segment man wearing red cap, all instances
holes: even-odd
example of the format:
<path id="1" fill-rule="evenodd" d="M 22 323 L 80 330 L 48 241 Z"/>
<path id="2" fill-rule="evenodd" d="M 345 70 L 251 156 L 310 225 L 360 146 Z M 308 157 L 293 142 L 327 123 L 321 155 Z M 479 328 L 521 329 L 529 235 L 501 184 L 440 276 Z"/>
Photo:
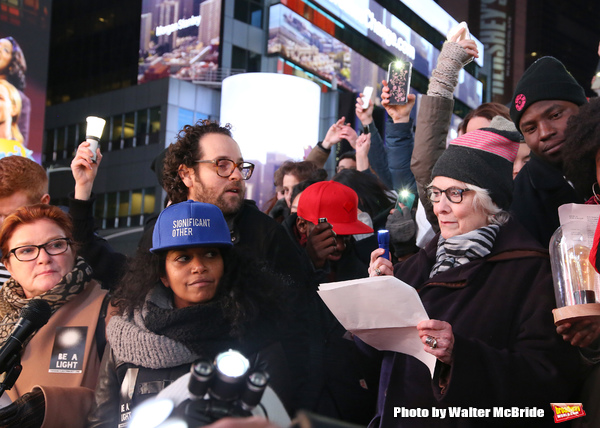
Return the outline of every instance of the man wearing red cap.
<path id="1" fill-rule="evenodd" d="M 323 181 L 310 186 L 301 194 L 298 206 L 298 216 L 296 222 L 296 227 L 300 235 L 306 238 L 305 249 L 315 269 L 327 269 L 329 281 L 355 278 L 366 276 L 366 264 L 357 259 L 352 262 L 353 269 L 336 269 L 338 263 L 327 263 L 331 262 L 340 262 L 342 257 L 350 258 L 352 253 L 345 251 L 352 238 L 350 235 L 372 233 L 373 229 L 358 220 L 358 197 L 352 189 L 340 183 L 332 181 Z"/>
<path id="2" fill-rule="evenodd" d="M 319 283 L 367 277 L 367 261 L 360 258 L 356 250 L 356 245 L 371 245 L 370 251 L 378 246 L 374 237 L 355 242 L 352 235 L 372 233 L 373 229 L 358 220 L 358 197 L 354 190 L 340 183 L 332 181 L 322 181 L 311 185 L 300 194 L 297 213 L 291 214 L 284 225 L 297 244 L 296 248 L 304 259 L 305 269 L 313 275 L 315 289 Z M 356 424 L 366 425 L 372 417 L 376 398 L 378 370 L 360 354 L 351 338 L 350 334 L 343 328 L 315 292 L 310 303 L 311 354 L 309 383 L 314 401 L 310 408 L 317 413 Z"/>

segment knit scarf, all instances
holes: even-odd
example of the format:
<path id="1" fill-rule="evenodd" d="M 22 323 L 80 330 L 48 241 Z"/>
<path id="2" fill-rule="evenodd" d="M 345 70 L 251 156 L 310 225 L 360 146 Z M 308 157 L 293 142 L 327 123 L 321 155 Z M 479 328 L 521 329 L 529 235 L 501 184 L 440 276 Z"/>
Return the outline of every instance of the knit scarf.
<path id="1" fill-rule="evenodd" d="M 17 283 L 15 279 L 11 277 L 0 289 L 0 317 L 2 321 L 0 323 L 0 344 L 3 344 L 10 334 L 18 318 L 23 307 L 27 306 L 32 299 L 40 299 L 46 301 L 49 305 L 53 314 L 65 304 L 72 300 L 80 293 L 84 290 L 92 278 L 92 268 L 80 257 L 78 257 L 72 270 L 68 273 L 50 290 L 42 294 L 31 299 L 26 297 L 21 285 Z"/>
<path id="2" fill-rule="evenodd" d="M 113 316 L 107 327 L 107 338 L 117 360 L 152 369 L 167 368 L 191 363 L 201 357 L 211 358 L 220 352 L 233 347 L 243 353 L 252 353 L 266 345 L 264 340 L 241 341 L 230 335 L 230 325 L 224 317 L 223 310 L 218 298 L 212 301 L 179 309 L 173 308 L 172 299 L 165 287 L 158 283 L 149 294 L 141 310 L 135 310 L 132 315 Z"/>
<path id="3" fill-rule="evenodd" d="M 440 236 L 436 255 L 436 261 L 430 273 L 430 278 L 453 267 L 463 265 L 479 258 L 487 256 L 491 251 L 497 234 L 499 230 L 499 225 L 489 225 L 464 234 L 452 237 L 446 240 Z"/>

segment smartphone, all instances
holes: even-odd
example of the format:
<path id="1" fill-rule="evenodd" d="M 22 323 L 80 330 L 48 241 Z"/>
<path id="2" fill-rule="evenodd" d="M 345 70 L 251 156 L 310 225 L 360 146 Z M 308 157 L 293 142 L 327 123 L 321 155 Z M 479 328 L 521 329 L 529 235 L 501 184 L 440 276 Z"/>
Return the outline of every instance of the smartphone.
<path id="1" fill-rule="evenodd" d="M 398 190 L 398 195 L 395 208 L 399 210 L 403 208 L 399 205 L 401 204 L 409 208 L 410 209 L 412 209 L 416 196 L 415 194 L 407 190 L 400 190 L 399 192 Z"/>
<path id="2" fill-rule="evenodd" d="M 412 71 L 412 64 L 408 61 L 398 60 L 389 64 L 387 78 L 388 86 L 390 90 L 389 95 L 390 93 L 389 104 L 392 105 L 402 105 L 407 104 Z"/>
<path id="3" fill-rule="evenodd" d="M 362 108 L 366 110 L 369 106 L 369 102 L 372 96 L 374 87 L 370 86 L 365 86 L 364 90 L 363 91 L 363 95 L 362 99 L 363 103 Z"/>
<path id="4" fill-rule="evenodd" d="M 466 40 L 471 39 L 470 34 L 467 23 L 463 21 L 455 26 L 451 29 L 450 30 L 447 35 L 447 40 L 451 40 L 456 33 L 462 28 L 466 29 L 465 30 L 457 41 Z"/>

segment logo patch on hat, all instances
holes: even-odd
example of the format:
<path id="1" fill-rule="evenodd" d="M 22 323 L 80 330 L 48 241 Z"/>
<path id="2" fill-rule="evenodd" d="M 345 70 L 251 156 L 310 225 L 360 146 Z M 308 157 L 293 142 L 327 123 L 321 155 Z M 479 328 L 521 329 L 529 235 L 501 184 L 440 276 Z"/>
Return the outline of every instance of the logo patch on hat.
<path id="1" fill-rule="evenodd" d="M 519 94 L 515 99 L 515 109 L 516 107 L 517 111 L 521 111 L 524 107 L 526 103 L 526 98 L 524 94 Z"/>

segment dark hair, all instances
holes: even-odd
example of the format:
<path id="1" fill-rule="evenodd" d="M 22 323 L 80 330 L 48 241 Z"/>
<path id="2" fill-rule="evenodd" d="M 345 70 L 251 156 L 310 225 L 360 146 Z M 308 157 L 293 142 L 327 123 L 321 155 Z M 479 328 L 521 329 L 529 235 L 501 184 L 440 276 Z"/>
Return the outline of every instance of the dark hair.
<path id="1" fill-rule="evenodd" d="M 274 173 L 274 185 L 277 189 L 277 187 L 282 187 L 283 185 L 283 174 L 281 168 L 278 168 Z"/>
<path id="2" fill-rule="evenodd" d="M 475 109 L 470 111 L 464 118 L 459 126 L 458 130 L 465 134 L 470 120 L 476 117 L 482 117 L 487 119 L 490 121 L 496 116 L 501 116 L 509 120 L 511 120 L 509 108 L 502 104 L 495 102 L 487 102 L 489 103 L 484 103 Z"/>
<path id="3" fill-rule="evenodd" d="M 11 42 L 13 51 L 12 52 L 11 60 L 8 65 L 6 72 L 6 80 L 19 90 L 23 91 L 26 85 L 25 78 L 25 74 L 27 70 L 27 66 L 23 52 L 19 45 L 14 38 L 10 36 L 3 38 Z"/>
<path id="4" fill-rule="evenodd" d="M 299 181 L 303 181 L 309 179 L 314 175 L 317 174 L 319 169 L 317 165 L 312 162 L 308 161 L 303 161 L 297 162 L 289 160 L 283 163 L 279 169 L 275 172 L 274 177 L 276 181 L 280 175 L 282 182 L 285 175 L 292 175 L 296 177 Z"/>
<path id="5" fill-rule="evenodd" d="M 168 197 L 172 203 L 185 202 L 188 198 L 188 189 L 179 175 L 179 170 L 180 164 L 190 168 L 195 166 L 195 160 L 200 159 L 202 155 L 199 142 L 205 135 L 212 134 L 220 134 L 232 137 L 231 130 L 231 125 L 220 126 L 218 122 L 207 120 L 201 120 L 193 125 L 185 125 L 183 129 L 178 133 L 176 142 L 170 145 L 164 159 L 163 172 L 163 186 L 167 193 Z"/>
<path id="6" fill-rule="evenodd" d="M 291 283 L 281 276 L 275 274 L 252 259 L 240 253 L 234 248 L 219 248 L 224 264 L 224 273 L 220 281 L 213 301 L 218 301 L 224 316 L 228 321 L 231 327 L 230 334 L 240 337 L 244 332 L 244 326 L 256 320 L 259 315 L 264 316 L 266 312 L 269 317 L 282 317 L 287 309 L 283 302 L 289 301 L 288 295 L 291 291 Z M 148 251 L 139 250 L 128 265 L 127 270 L 114 291 L 111 302 L 118 310 L 118 314 L 128 314 L 142 307 L 149 292 L 158 284 L 162 285 L 160 278 L 166 274 L 165 270 L 166 252 L 152 253 Z"/>
<path id="7" fill-rule="evenodd" d="M 578 115 L 573 115 L 568 119 L 567 126 L 564 133 L 565 139 L 562 149 L 563 170 L 566 176 L 573 184 L 575 189 L 580 196 L 587 199 L 593 196 L 592 185 L 597 181 L 596 162 L 596 156 L 600 148 L 600 108 L 600 98 L 592 98 L 589 102 L 580 107 Z"/>
<path id="8" fill-rule="evenodd" d="M 356 153 L 354 150 L 350 150 L 343 153 L 339 156 L 338 163 L 344 159 L 350 159 L 356 162 Z"/>
<path id="9" fill-rule="evenodd" d="M 396 201 L 389 193 L 389 189 L 377 178 L 373 175 L 355 170 L 349 169 L 343 169 L 332 178 L 333 181 L 339 182 L 353 189 L 357 194 L 359 199 L 358 206 L 359 209 L 368 213 L 373 218 Z"/>

